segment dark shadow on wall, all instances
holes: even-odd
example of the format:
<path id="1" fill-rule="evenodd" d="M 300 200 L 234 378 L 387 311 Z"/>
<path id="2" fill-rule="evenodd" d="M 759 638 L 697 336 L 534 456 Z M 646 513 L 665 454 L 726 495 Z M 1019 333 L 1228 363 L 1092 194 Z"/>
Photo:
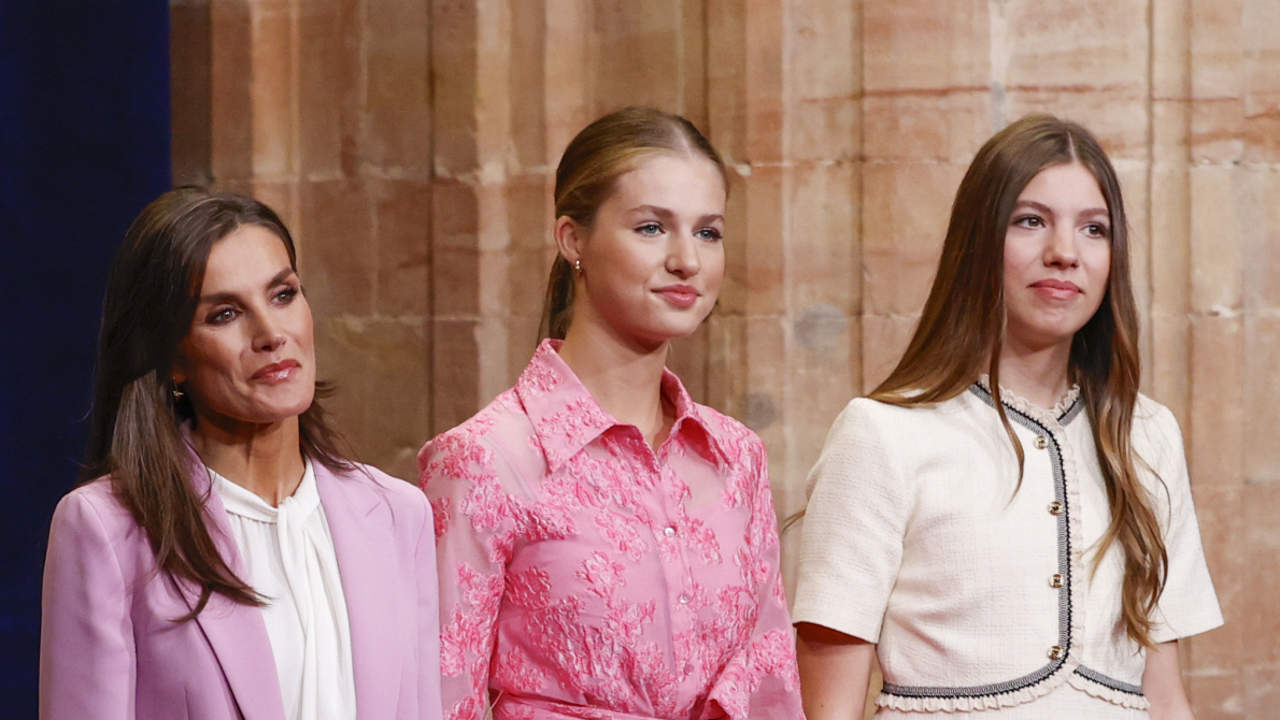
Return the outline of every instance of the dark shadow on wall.
<path id="1" fill-rule="evenodd" d="M 58 498 L 74 486 L 84 442 L 101 297 L 109 262 L 130 220 L 144 204 L 170 186 L 169 13 L 167 2 L 70 2 L 66 0 L 3 0 L 0 4 L 0 299 L 0 534 L 0 707 L 5 717 L 35 717 L 42 566 L 49 520 Z"/>

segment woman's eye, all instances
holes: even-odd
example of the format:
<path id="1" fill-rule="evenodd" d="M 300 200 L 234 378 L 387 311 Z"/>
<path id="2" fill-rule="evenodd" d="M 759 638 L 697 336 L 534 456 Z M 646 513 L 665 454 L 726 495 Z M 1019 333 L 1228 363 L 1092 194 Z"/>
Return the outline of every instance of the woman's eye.
<path id="1" fill-rule="evenodd" d="M 237 313 L 234 309 L 229 307 L 215 310 L 207 317 L 207 322 L 212 325 L 219 325 L 228 323 L 236 317 Z"/>
<path id="2" fill-rule="evenodd" d="M 661 225 L 655 222 L 648 223 L 645 223 L 635 228 L 635 231 L 643 235 L 656 235 L 661 233 L 662 229 Z"/>
<path id="3" fill-rule="evenodd" d="M 1085 231 L 1088 236 L 1095 238 L 1104 238 L 1109 236 L 1109 230 L 1107 226 L 1098 223 L 1094 223 L 1085 226 Z"/>
<path id="4" fill-rule="evenodd" d="M 1013 223 L 1016 225 L 1028 228 L 1040 228 L 1044 227 L 1044 222 L 1042 218 L 1032 215 L 1018 217 Z"/>
<path id="5" fill-rule="evenodd" d="M 297 287 L 288 287 L 279 291 L 275 296 L 275 300 L 280 304 L 288 304 L 294 300 L 299 291 Z"/>
<path id="6" fill-rule="evenodd" d="M 722 239 L 722 233 L 719 229 L 708 227 L 697 231 L 696 235 L 702 239 L 710 241 L 718 241 Z"/>

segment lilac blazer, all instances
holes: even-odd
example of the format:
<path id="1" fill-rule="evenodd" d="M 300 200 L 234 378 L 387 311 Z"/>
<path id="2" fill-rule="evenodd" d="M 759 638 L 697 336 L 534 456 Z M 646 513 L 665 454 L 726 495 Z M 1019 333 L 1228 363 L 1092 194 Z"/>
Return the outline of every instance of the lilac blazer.
<path id="1" fill-rule="evenodd" d="M 199 595 L 193 583 L 158 572 L 148 538 L 113 494 L 105 477 L 69 492 L 54 512 L 44 573 L 39 702 L 41 718 L 48 720 L 201 719 L 285 720 L 274 660 L 261 611 L 215 594 L 195 620 L 176 625 L 172 620 L 189 612 Z M 360 720 L 437 720 L 441 717 L 437 586 L 433 520 L 428 502 L 419 490 L 376 469 L 335 474 L 316 462 L 315 479 L 335 548 L 349 617 L 357 711 Z M 206 518 L 217 546 L 233 571 L 243 578 L 243 562 L 230 535 L 226 511 L 204 472 L 192 473 L 196 493 L 206 497 Z"/>

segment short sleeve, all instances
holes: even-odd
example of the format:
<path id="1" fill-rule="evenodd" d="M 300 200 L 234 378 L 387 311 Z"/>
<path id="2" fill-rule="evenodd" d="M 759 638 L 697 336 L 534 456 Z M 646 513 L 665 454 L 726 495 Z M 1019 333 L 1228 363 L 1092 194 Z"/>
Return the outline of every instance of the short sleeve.
<path id="1" fill-rule="evenodd" d="M 885 406 L 861 397 L 850 402 L 834 422 L 808 481 L 810 489 L 802 525 L 796 593 L 792 621 L 813 623 L 872 642 L 878 641 L 888 601 L 900 567 L 905 531 L 913 500 L 896 457 L 886 445 Z"/>
<path id="2" fill-rule="evenodd" d="M 1152 440 L 1157 447 L 1157 470 L 1167 491 L 1168 505 L 1157 502 L 1156 507 L 1164 511 L 1158 519 L 1165 528 L 1165 544 L 1168 557 L 1168 573 L 1166 582 L 1154 615 L 1153 642 L 1165 642 L 1205 632 L 1223 624 L 1223 618 L 1205 558 L 1191 491 L 1181 432 L 1176 419 L 1167 408 L 1160 407 L 1155 416 L 1154 428 L 1157 434 Z"/>

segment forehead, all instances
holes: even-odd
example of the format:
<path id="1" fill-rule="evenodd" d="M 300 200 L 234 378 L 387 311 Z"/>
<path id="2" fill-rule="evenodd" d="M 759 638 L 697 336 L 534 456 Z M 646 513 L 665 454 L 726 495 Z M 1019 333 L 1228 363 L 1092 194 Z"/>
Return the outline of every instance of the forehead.
<path id="1" fill-rule="evenodd" d="M 642 157 L 634 167 L 617 178 L 609 200 L 628 208 L 638 205 L 654 205 L 676 210 L 703 213 L 723 214 L 726 198 L 726 188 L 719 168 L 710 160 L 699 155 L 688 155 L 664 152 Z"/>
<path id="2" fill-rule="evenodd" d="M 241 226 L 213 244 L 206 265 L 202 287 L 202 292 L 230 290 L 266 282 L 282 270 L 291 266 L 290 259 L 283 240 L 270 230 L 259 225 L 250 224 Z"/>
<path id="3" fill-rule="evenodd" d="M 1090 170 L 1077 161 L 1047 166 L 1038 172 L 1024 188 L 1018 197 L 1018 201 L 1035 201 L 1046 205 L 1073 208 L 1096 207 L 1107 207 L 1107 203 L 1096 178 Z"/>

